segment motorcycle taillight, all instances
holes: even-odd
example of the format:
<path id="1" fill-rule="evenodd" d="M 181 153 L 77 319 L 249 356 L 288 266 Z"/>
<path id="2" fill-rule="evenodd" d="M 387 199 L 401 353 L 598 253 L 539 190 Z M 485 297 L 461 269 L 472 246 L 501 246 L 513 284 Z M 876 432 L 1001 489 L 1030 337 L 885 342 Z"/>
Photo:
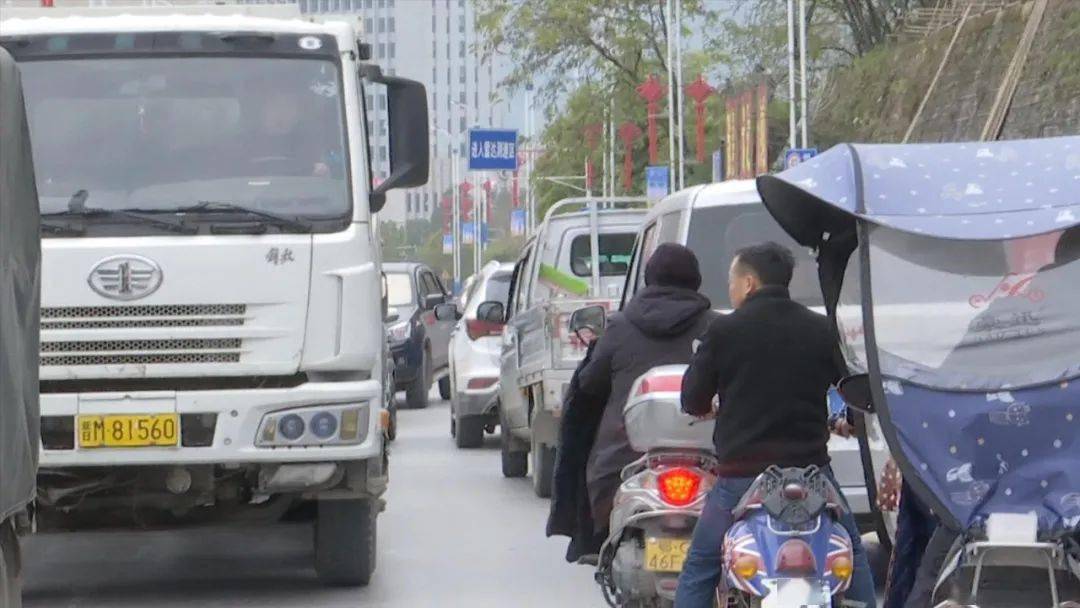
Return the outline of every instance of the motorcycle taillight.
<path id="1" fill-rule="evenodd" d="M 638 385 L 638 389 L 635 396 L 642 396 L 650 393 L 665 392 L 680 392 L 682 387 L 683 375 L 662 375 L 658 374 L 647 376 L 642 379 Z"/>
<path id="2" fill-rule="evenodd" d="M 691 470 L 682 467 L 669 469 L 657 475 L 657 485 L 660 496 L 668 504 L 679 507 L 692 503 L 698 495 L 701 484 L 701 475 Z"/>
<path id="3" fill-rule="evenodd" d="M 777 573 L 792 576 L 811 576 L 817 573 L 816 561 L 811 546 L 801 539 L 792 539 L 785 542 L 780 548 L 777 555 Z"/>

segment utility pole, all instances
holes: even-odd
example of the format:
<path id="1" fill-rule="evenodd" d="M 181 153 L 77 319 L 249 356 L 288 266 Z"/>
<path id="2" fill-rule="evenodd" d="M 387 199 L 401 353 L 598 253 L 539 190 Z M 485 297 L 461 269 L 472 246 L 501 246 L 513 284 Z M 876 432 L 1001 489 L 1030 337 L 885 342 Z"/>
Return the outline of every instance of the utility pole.
<path id="1" fill-rule="evenodd" d="M 682 0 L 673 0 L 675 9 L 674 25 L 675 31 L 675 51 L 676 65 L 675 69 L 676 79 L 676 91 L 678 134 L 678 190 L 685 188 L 685 145 L 684 140 L 685 130 L 683 86 L 682 51 L 682 41 L 681 24 L 682 10 L 681 6 Z"/>
<path id="2" fill-rule="evenodd" d="M 795 0 L 788 0 L 787 5 L 788 29 L 788 56 L 789 78 L 789 149 L 796 149 L 796 107 L 795 62 Z"/>
<path id="3" fill-rule="evenodd" d="M 808 43 L 807 43 L 806 0 L 799 0 L 799 14 L 800 36 L 799 40 L 800 60 L 802 135 L 802 148 L 809 148 L 808 131 L 808 123 L 809 119 L 807 109 L 807 61 L 806 56 Z"/>
<path id="4" fill-rule="evenodd" d="M 667 12 L 666 25 L 667 77 L 668 91 L 668 117 L 669 129 L 668 133 L 669 143 L 669 184 L 675 184 L 676 175 L 675 166 L 677 161 L 675 143 L 676 134 L 675 127 L 675 86 L 673 52 L 674 43 L 673 36 L 673 18 L 674 13 L 673 0 L 665 0 Z"/>

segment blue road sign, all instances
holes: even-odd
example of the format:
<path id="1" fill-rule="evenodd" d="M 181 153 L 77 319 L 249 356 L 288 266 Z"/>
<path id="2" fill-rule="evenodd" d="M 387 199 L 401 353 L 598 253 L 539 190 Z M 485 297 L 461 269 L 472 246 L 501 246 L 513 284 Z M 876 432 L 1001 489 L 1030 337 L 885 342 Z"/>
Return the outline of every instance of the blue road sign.
<path id="1" fill-rule="evenodd" d="M 650 204 L 654 204 L 669 194 L 669 170 L 667 166 L 646 166 L 646 197 Z"/>
<path id="2" fill-rule="evenodd" d="M 464 222 L 461 224 L 462 236 L 462 245 L 471 245 L 475 243 L 475 226 L 474 222 Z"/>
<path id="3" fill-rule="evenodd" d="M 513 171 L 517 169 L 517 130 L 488 129 L 469 129 L 469 171 L 497 170 Z"/>
<path id="4" fill-rule="evenodd" d="M 454 245 L 454 238 L 452 234 L 444 234 L 443 236 L 442 253 L 448 255 L 453 253 Z"/>
<path id="5" fill-rule="evenodd" d="M 784 168 L 786 169 L 791 168 L 814 157 L 818 154 L 818 150 L 815 148 L 796 148 L 786 150 Z"/>

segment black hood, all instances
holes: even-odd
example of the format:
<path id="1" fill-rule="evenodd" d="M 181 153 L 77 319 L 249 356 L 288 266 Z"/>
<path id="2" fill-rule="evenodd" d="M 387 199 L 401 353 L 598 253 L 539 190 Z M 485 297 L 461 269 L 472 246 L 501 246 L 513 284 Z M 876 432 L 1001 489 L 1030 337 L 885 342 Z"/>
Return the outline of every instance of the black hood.
<path id="1" fill-rule="evenodd" d="M 684 288 L 667 286 L 648 286 L 637 293 L 627 304 L 623 312 L 625 318 L 644 333 L 654 336 L 679 335 L 691 327 L 698 319 L 700 315 L 711 309 L 711 303 L 709 299 L 696 291 Z"/>

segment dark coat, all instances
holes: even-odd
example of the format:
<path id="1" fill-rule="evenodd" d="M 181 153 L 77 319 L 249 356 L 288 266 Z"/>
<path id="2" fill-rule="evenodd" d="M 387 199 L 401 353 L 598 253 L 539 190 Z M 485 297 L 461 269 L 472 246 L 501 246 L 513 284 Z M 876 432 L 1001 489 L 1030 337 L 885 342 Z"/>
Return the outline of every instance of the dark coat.
<path id="1" fill-rule="evenodd" d="M 607 394 L 589 395 L 581 390 L 579 382 L 580 371 L 591 359 L 597 343 L 593 341 L 574 374 L 564 398 L 558 445 L 556 456 L 549 516 L 546 529 L 547 536 L 561 535 L 570 537 L 565 560 L 574 563 L 580 556 L 598 553 L 604 540 L 603 525 L 597 530 L 593 521 L 586 484 L 585 469 L 589 453 L 593 443 L 603 410 L 595 404 L 607 402 Z"/>
<path id="2" fill-rule="evenodd" d="M 623 419 L 623 410 L 634 382 L 651 368 L 662 365 L 689 363 L 693 341 L 703 334 L 712 318 L 710 300 L 696 291 L 678 287 L 650 286 L 641 290 L 630 300 L 622 311 L 611 316 L 605 333 L 598 341 L 591 360 L 581 369 L 579 381 L 582 391 L 591 394 L 608 394 L 587 466 L 587 481 L 593 517 L 606 528 L 614 494 L 620 483 L 620 474 L 623 468 L 642 456 L 630 446 Z"/>

